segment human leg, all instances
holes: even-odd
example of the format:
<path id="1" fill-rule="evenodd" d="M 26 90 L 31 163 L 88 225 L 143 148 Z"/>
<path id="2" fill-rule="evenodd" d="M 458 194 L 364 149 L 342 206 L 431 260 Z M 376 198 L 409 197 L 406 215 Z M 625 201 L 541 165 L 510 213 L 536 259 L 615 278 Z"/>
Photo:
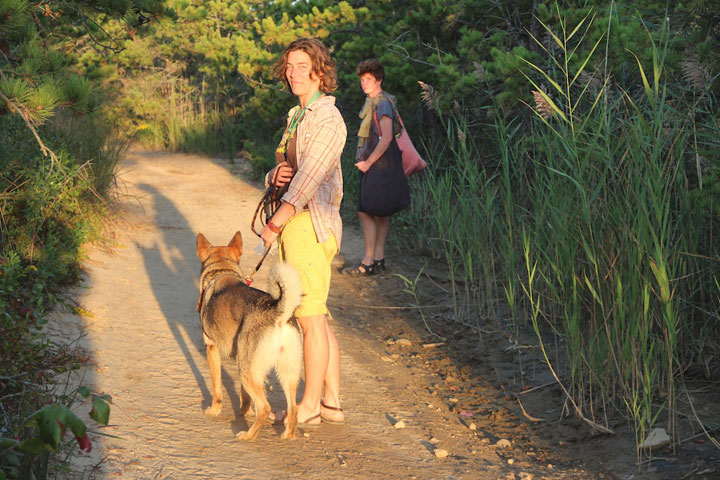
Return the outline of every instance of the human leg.
<path id="1" fill-rule="evenodd" d="M 325 380 L 328 370 L 330 351 L 327 322 L 324 314 L 304 317 L 299 317 L 298 321 L 303 331 L 303 341 L 305 376 L 305 386 L 302 398 L 298 405 L 298 421 L 302 423 L 317 416 L 320 412 L 320 400 L 322 396 Z M 320 423 L 319 416 L 317 420 L 308 423 Z"/>
<path id="2" fill-rule="evenodd" d="M 389 230 L 389 217 L 374 217 L 376 229 L 376 236 L 372 260 L 373 262 L 385 259 L 384 249 Z"/>
<path id="3" fill-rule="evenodd" d="M 332 258 L 337 254 L 337 244 L 334 237 L 323 243 L 317 243 L 309 214 L 300 214 L 285 226 L 281 239 L 281 257 L 298 270 L 304 295 L 301 303 L 295 312 L 303 334 L 303 343 L 305 374 L 305 387 L 302 400 L 298 404 L 298 423 L 320 424 L 320 403 L 324 388 L 331 392 L 331 397 L 339 403 L 339 349 L 337 341 L 328 324 L 327 319 L 328 312 L 326 304 L 330 283 Z"/>
<path id="4" fill-rule="evenodd" d="M 361 263 L 365 265 L 372 265 L 374 253 L 378 232 L 376 220 L 377 217 L 372 216 L 364 212 L 358 212 L 361 222 L 364 244 L 365 248 L 363 257 Z"/>
<path id="5" fill-rule="evenodd" d="M 326 321 L 329 351 L 328 364 L 324 381 L 324 388 L 323 399 L 321 403 L 320 411 L 324 420 L 339 423 L 344 421 L 344 415 L 340 406 L 340 361 L 339 346 L 337 340 L 328 323 Z"/>

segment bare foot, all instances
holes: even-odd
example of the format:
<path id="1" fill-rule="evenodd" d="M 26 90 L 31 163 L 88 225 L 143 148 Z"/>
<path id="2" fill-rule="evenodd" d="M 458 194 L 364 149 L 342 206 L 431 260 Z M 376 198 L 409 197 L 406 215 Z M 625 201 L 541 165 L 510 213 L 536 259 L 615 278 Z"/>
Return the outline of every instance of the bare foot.
<path id="1" fill-rule="evenodd" d="M 298 410 L 297 421 L 299 426 L 306 427 L 311 427 L 320 426 L 322 422 L 321 420 L 321 416 L 319 412 L 314 413 L 310 412 L 309 414 L 298 404 Z"/>

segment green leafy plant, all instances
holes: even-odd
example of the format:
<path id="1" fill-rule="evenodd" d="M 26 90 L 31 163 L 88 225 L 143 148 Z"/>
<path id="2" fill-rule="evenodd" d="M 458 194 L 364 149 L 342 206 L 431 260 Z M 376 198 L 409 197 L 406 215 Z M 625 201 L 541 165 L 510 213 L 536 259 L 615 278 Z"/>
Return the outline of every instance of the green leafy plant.
<path id="1" fill-rule="evenodd" d="M 30 415 L 21 425 L 23 439 L 0 437 L 0 479 L 42 478 L 47 472 L 44 464 L 33 460 L 48 453 L 58 453 L 63 446 L 63 440 L 68 429 L 72 434 L 76 444 L 76 448 L 90 452 L 93 447 L 88 436 L 88 426 L 66 404 L 54 403 L 43 407 Z M 73 392 L 83 397 L 92 399 L 92 408 L 88 415 L 92 420 L 101 425 L 108 425 L 110 412 L 110 396 L 92 393 L 87 387 L 81 386 Z M 72 401 L 74 394 L 68 398 Z"/>

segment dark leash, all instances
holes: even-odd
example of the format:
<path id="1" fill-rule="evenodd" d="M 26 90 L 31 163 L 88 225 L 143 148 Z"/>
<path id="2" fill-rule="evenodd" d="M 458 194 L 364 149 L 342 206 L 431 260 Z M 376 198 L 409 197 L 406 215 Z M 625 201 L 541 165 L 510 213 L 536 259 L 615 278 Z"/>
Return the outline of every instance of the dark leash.
<path id="1" fill-rule="evenodd" d="M 251 223 L 251 231 L 261 239 L 261 235 L 256 228 L 256 223 L 259 220 L 261 227 L 267 226 L 267 222 L 274 212 L 277 201 L 279 188 L 275 186 L 269 186 L 266 190 L 260 200 L 253 216 Z M 253 277 L 261 267 L 264 261 L 273 246 L 269 245 L 266 249 L 260 260 L 257 264 L 254 270 L 245 281 L 248 286 L 253 282 Z"/>

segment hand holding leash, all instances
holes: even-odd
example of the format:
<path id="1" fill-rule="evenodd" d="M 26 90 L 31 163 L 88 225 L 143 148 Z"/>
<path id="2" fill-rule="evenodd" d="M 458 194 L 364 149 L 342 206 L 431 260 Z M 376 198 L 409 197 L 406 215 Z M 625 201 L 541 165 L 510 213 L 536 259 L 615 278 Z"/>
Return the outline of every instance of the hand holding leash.
<path id="1" fill-rule="evenodd" d="M 273 172 L 271 184 L 278 187 L 282 187 L 292 180 L 293 174 L 293 170 L 291 166 L 286 162 L 282 162 L 276 166 Z"/>

